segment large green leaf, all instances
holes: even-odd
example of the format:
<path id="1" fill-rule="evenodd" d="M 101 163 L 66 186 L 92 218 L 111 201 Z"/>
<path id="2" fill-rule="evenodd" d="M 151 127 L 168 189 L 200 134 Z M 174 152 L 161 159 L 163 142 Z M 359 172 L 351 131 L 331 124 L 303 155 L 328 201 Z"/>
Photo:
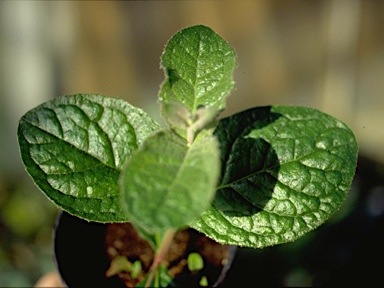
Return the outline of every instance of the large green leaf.
<path id="1" fill-rule="evenodd" d="M 149 118 L 143 111 L 132 106 L 120 99 L 107 98 L 100 95 L 80 95 L 63 96 L 43 104 L 25 114 L 20 120 L 18 134 L 21 156 L 27 170 L 38 187 L 57 205 L 70 213 L 91 221 L 107 222 L 126 221 L 127 219 L 121 208 L 118 182 L 118 178 L 123 165 L 133 152 L 149 134 L 159 129 L 159 125 Z"/>
<path id="2" fill-rule="evenodd" d="M 322 224 L 336 211 L 344 200 L 350 188 L 357 161 L 357 145 L 353 133 L 346 125 L 335 119 L 314 109 L 299 107 L 276 106 L 252 109 L 222 120 L 215 131 L 221 146 L 221 159 L 223 167 L 220 184 L 212 205 L 192 226 L 219 242 L 252 247 L 263 247 L 293 241 Z"/>
<path id="3" fill-rule="evenodd" d="M 181 228 L 187 225 L 209 207 L 215 192 L 220 169 L 219 150 L 216 138 L 211 135 L 189 145 L 185 140 L 175 134 L 168 131 L 162 131 L 148 138 L 137 152 L 131 157 L 122 173 L 121 184 L 123 192 L 123 197 L 130 220 L 138 229 L 150 234 L 161 233 L 170 228 Z"/>
<path id="4" fill-rule="evenodd" d="M 199 106 L 211 106 L 219 110 L 225 109 L 225 99 L 228 94 L 234 85 L 232 78 L 233 71 L 236 66 L 236 55 L 234 51 L 222 38 L 209 28 L 201 25 L 197 25 L 182 30 L 177 33 L 170 39 L 165 48 L 162 58 L 162 65 L 165 71 L 166 77 L 165 82 L 162 84 L 159 96 L 160 102 L 181 102 L 193 115 Z"/>

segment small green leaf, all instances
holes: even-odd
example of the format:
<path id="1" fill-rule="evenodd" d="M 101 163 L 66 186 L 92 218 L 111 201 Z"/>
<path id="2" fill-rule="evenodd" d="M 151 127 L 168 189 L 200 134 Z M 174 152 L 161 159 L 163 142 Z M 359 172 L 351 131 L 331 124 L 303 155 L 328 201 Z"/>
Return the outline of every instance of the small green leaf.
<path id="1" fill-rule="evenodd" d="M 212 107 L 208 107 L 200 106 L 196 112 L 195 118 L 193 123 L 191 124 L 190 128 L 196 131 L 199 131 L 206 128 L 210 127 L 214 127 L 214 124 L 217 124 L 216 118 L 217 119 L 219 112 L 219 111 Z"/>
<path id="2" fill-rule="evenodd" d="M 166 78 L 161 87 L 159 98 L 161 102 L 181 102 L 193 115 L 199 106 L 211 106 L 216 108 L 216 110 L 221 110 L 225 108 L 225 99 L 234 86 L 232 78 L 233 71 L 236 66 L 236 55 L 234 51 L 222 38 L 209 28 L 201 25 L 197 25 L 182 30 L 177 33 L 170 39 L 165 48 L 162 58 L 162 66 L 165 70 Z"/>
<path id="3" fill-rule="evenodd" d="M 120 170 L 132 153 L 148 135 L 159 129 L 159 125 L 152 120 L 141 110 L 132 106 L 120 99 L 107 98 L 100 95 L 79 94 L 56 98 L 39 106 L 25 114 L 19 122 L 18 135 L 21 156 L 27 171 L 33 179 L 36 185 L 56 204 L 64 210 L 79 217 L 92 221 L 109 222 L 126 221 L 127 217 L 121 208 L 118 181 Z"/>
<path id="4" fill-rule="evenodd" d="M 122 272 L 131 272 L 133 265 L 125 256 L 116 256 L 111 262 L 110 266 L 106 272 L 106 277 L 112 277 Z"/>
<path id="5" fill-rule="evenodd" d="M 130 273 L 131 271 L 131 276 L 133 279 L 137 279 L 142 271 L 142 265 L 140 260 L 136 260 L 132 265 L 131 269 Z"/>
<path id="6" fill-rule="evenodd" d="M 199 271 L 204 268 L 204 263 L 203 259 L 199 253 L 193 252 L 188 255 L 187 262 L 188 268 L 191 272 L 195 272 Z"/>
<path id="7" fill-rule="evenodd" d="M 162 110 L 161 111 L 163 116 L 168 124 L 169 124 L 170 128 L 179 128 L 184 130 L 188 128 L 191 124 L 192 119 L 192 115 L 188 110 L 182 103 L 170 101 L 170 102 L 165 103 L 161 106 Z"/>
<path id="8" fill-rule="evenodd" d="M 162 131 L 148 138 L 137 152 L 131 157 L 122 173 L 121 180 L 121 188 L 123 192 L 123 199 L 130 219 L 140 232 L 143 228 L 150 234 L 161 233 L 170 228 L 179 228 L 184 227 L 208 208 L 215 192 L 219 171 L 219 152 L 217 140 L 211 135 L 189 146 L 186 141 L 175 134 L 167 131 Z"/>
<path id="9" fill-rule="evenodd" d="M 253 247 L 263 247 L 293 241 L 322 224 L 340 207 L 350 189 L 357 162 L 357 143 L 351 130 L 337 119 L 311 108 L 276 106 L 251 109 L 220 121 L 214 133 L 219 139 L 221 150 L 222 171 L 221 180 L 213 204 L 192 226 L 212 238 L 221 243 Z"/>
<path id="10" fill-rule="evenodd" d="M 213 107 L 208 107 L 202 106 L 198 108 L 195 114 L 191 114 L 185 107 L 182 103 L 178 102 L 168 102 L 162 104 L 162 113 L 168 124 L 170 129 L 183 138 L 187 140 L 188 143 L 192 143 L 200 133 L 204 130 L 203 135 L 212 134 L 214 128 L 218 121 L 216 120 L 220 112 Z"/>
<path id="11" fill-rule="evenodd" d="M 202 276 L 199 282 L 199 285 L 203 287 L 207 287 L 208 285 L 208 280 L 206 276 Z"/>
<path id="12" fill-rule="evenodd" d="M 149 285 L 149 287 L 173 287 L 172 283 L 173 279 L 173 277 L 168 274 L 168 270 L 166 266 L 160 264 L 158 269 L 156 273 L 157 274 L 154 280 Z M 149 275 L 149 273 L 148 273 L 141 282 L 136 285 L 136 287 L 146 287 L 145 285 L 148 279 Z"/>

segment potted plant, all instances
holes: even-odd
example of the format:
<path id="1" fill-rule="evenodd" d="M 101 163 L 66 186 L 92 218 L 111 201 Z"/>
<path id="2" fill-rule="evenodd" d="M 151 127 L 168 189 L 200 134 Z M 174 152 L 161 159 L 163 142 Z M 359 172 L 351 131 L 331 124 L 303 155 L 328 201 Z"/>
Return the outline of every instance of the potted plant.
<path id="1" fill-rule="evenodd" d="M 234 86 L 231 74 L 237 65 L 235 52 L 224 40 L 208 27 L 198 25 L 181 30 L 169 40 L 163 53 L 161 63 L 165 73 L 165 80 L 160 87 L 159 101 L 166 128 L 154 121 L 143 111 L 121 100 L 98 95 L 82 94 L 58 97 L 27 112 L 19 121 L 18 136 L 21 156 L 26 169 L 38 187 L 61 209 L 86 221 L 105 223 L 130 223 L 138 234 L 154 251 L 152 265 L 136 284 L 146 286 L 166 286 L 173 283 L 168 268 L 163 263 L 177 232 L 189 227 L 204 234 L 220 244 L 258 248 L 294 241 L 322 224 L 340 207 L 350 188 L 357 162 L 357 145 L 353 132 L 342 122 L 313 108 L 289 106 L 256 107 L 219 120 L 219 113 L 225 109 L 225 99 Z M 117 260 L 107 270 L 124 267 L 131 274 L 144 270 L 142 260 L 135 264 L 115 254 Z M 206 260 L 198 253 L 194 253 L 187 265 Z M 214 285 L 201 279 L 201 285 Z"/>

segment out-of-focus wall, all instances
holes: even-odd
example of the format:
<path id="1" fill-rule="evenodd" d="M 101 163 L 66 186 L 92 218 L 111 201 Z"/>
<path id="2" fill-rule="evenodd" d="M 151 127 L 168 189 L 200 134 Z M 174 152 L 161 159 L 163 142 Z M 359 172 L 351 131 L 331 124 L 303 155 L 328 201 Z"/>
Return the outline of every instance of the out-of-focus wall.
<path id="1" fill-rule="evenodd" d="M 11 167 L 20 168 L 15 134 L 18 118 L 29 109 L 42 102 L 59 95 L 83 92 L 96 93 L 122 98 L 158 117 L 158 110 L 156 100 L 158 88 L 163 79 L 163 72 L 159 68 L 160 55 L 167 40 L 177 31 L 184 27 L 196 24 L 208 25 L 230 43 L 237 51 L 239 65 L 235 73 L 236 89 L 228 100 L 228 108 L 224 116 L 252 106 L 276 104 L 305 105 L 321 109 L 344 121 L 354 129 L 361 147 L 361 152 L 374 158 L 384 160 L 384 150 L 380 148 L 384 143 L 384 80 L 384 2 L 378 1 L 339 0 L 319 1 L 273 1 L 267 0 L 245 1 L 19 1 L 1 1 L 0 6 L 1 19 L 0 32 L 0 110 L 1 124 L 0 161 L 3 172 Z"/>

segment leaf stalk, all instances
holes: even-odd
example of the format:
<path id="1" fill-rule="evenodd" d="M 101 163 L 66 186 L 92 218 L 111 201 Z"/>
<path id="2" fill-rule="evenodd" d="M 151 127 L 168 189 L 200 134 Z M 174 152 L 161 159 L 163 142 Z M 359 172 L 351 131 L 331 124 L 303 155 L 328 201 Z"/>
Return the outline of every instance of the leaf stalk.
<path id="1" fill-rule="evenodd" d="M 153 280 L 157 271 L 159 266 L 165 257 L 168 251 L 175 233 L 175 229 L 168 229 L 165 234 L 162 242 L 157 252 L 149 272 L 150 273 L 146 283 L 145 282 L 145 287 L 149 287 Z M 158 287 L 159 283 L 157 280 L 157 286 L 155 287 Z"/>

